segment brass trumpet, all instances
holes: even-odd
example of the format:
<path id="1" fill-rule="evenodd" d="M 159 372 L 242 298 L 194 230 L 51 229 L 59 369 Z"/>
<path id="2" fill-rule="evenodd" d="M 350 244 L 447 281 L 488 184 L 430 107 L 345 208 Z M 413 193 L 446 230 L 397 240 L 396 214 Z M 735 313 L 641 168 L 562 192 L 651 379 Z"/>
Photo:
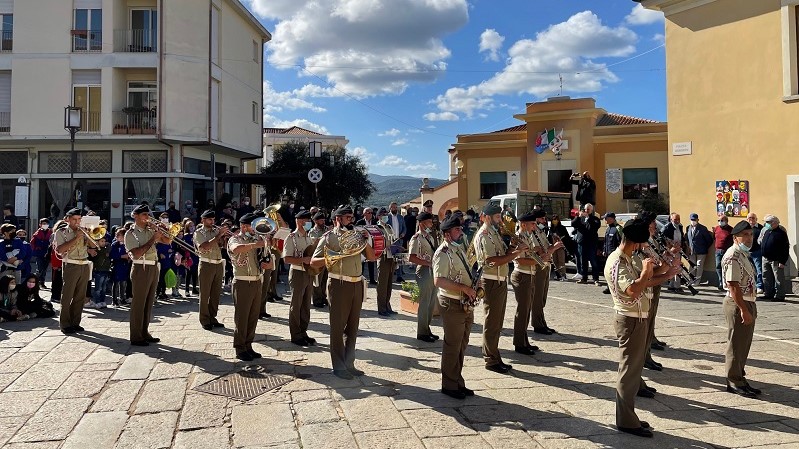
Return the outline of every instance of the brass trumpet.
<path id="1" fill-rule="evenodd" d="M 167 225 L 152 217 L 148 217 L 148 225 L 156 232 L 172 240 L 172 242 L 182 249 L 187 251 L 199 259 L 201 257 L 192 246 L 177 237 L 182 231 L 182 225 L 179 223 L 175 223 Z"/>
<path id="2" fill-rule="evenodd" d="M 360 227 L 356 227 L 351 230 L 345 230 L 339 237 L 340 251 L 335 251 L 330 249 L 326 246 L 324 250 L 325 265 L 330 272 L 332 265 L 340 261 L 345 258 L 360 255 L 368 244 L 368 239 L 363 236 L 364 228 Z"/>

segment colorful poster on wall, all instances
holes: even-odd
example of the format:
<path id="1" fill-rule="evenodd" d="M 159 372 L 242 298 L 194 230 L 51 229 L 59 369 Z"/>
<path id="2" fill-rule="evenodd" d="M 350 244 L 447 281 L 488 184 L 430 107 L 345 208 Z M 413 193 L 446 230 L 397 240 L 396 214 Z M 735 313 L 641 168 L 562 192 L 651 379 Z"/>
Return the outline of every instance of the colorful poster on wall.
<path id="1" fill-rule="evenodd" d="M 722 213 L 730 217 L 740 217 L 744 218 L 748 215 L 750 208 L 750 189 L 749 182 L 744 180 L 724 180 L 722 181 L 716 181 L 716 195 L 717 213 Z"/>

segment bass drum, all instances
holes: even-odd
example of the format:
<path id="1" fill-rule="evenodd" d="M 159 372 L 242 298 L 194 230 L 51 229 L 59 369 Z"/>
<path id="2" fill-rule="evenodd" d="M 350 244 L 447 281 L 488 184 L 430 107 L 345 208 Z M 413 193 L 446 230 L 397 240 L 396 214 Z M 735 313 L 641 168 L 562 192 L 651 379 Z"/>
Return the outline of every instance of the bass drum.
<path id="1" fill-rule="evenodd" d="M 376 257 L 380 257 L 386 249 L 386 240 L 385 235 L 382 229 L 375 225 L 368 225 L 363 227 L 365 228 L 372 238 L 372 244 L 374 252 Z"/>

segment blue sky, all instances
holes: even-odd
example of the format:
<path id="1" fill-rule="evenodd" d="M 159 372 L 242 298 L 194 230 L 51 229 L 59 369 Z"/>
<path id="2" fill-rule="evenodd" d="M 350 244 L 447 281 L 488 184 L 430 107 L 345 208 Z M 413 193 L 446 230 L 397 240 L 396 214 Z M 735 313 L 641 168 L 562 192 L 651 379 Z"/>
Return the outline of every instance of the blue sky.
<path id="1" fill-rule="evenodd" d="M 447 151 L 458 135 L 491 131 L 521 124 L 511 116 L 523 112 L 526 102 L 540 101 L 559 92 L 559 73 L 563 76 L 563 95 L 596 97 L 598 106 L 612 112 L 666 121 L 664 26 L 662 14 L 645 10 L 628 0 L 242 0 L 274 35 L 267 45 L 264 81 L 264 126 L 300 126 L 350 139 L 349 150 L 365 159 L 372 173 L 447 178 Z"/>

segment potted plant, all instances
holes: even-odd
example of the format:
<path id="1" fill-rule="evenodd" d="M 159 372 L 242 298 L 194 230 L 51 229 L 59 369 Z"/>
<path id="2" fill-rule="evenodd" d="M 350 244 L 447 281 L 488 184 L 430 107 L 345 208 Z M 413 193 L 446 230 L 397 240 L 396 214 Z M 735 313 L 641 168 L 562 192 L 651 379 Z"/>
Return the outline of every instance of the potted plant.
<path id="1" fill-rule="evenodd" d="M 411 281 L 406 281 L 401 284 L 400 299 L 400 309 L 408 313 L 418 314 L 419 298 L 420 293 L 418 283 Z"/>
<path id="2" fill-rule="evenodd" d="M 126 114 L 129 134 L 142 134 L 142 129 L 145 124 L 146 118 L 146 113 L 150 112 L 148 108 L 140 106 L 123 107 L 122 112 Z"/>
<path id="3" fill-rule="evenodd" d="M 113 133 L 116 134 L 127 134 L 128 132 L 127 125 L 117 124 L 114 126 Z"/>

